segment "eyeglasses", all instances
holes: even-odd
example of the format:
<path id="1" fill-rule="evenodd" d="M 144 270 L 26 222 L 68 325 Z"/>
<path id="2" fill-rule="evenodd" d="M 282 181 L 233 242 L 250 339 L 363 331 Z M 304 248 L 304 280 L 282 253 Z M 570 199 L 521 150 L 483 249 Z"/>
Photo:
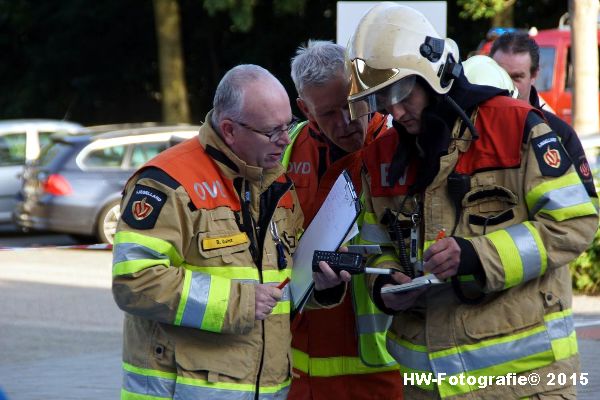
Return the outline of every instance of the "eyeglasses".
<path id="1" fill-rule="evenodd" d="M 283 127 L 278 127 L 268 131 L 265 131 L 254 128 L 245 123 L 231 119 L 231 121 L 253 132 L 267 137 L 271 143 L 275 142 L 281 138 L 284 133 L 288 133 L 296 127 L 300 121 L 300 119 L 293 115 L 291 121 Z"/>

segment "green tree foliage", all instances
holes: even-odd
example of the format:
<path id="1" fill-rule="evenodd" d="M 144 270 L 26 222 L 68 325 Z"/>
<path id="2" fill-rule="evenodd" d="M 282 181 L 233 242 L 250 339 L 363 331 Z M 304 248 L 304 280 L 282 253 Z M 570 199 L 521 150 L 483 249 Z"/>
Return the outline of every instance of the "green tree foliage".
<path id="1" fill-rule="evenodd" d="M 596 234 L 591 246 L 586 251 L 570 264 L 571 273 L 573 278 L 573 286 L 575 290 L 585 294 L 600 294 L 600 229 Z"/>
<path id="2" fill-rule="evenodd" d="M 152 2 L 145 0 L 94 2 L 87 0 L 0 0 L 0 52 L 2 59 L 0 66 L 0 119 L 31 117 L 69 118 L 85 124 L 160 120 L 161 113 L 158 56 Z M 284 84 L 293 100 L 296 94 L 289 73 L 289 61 L 298 45 L 310 38 L 335 40 L 336 26 L 336 0 L 179 0 L 183 54 L 192 122 L 200 122 L 210 108 L 216 85 L 226 70 L 239 63 L 256 63 L 272 71 Z M 555 27 L 561 14 L 567 11 L 565 0 L 519 0 L 515 5 L 515 27 L 536 26 L 541 29 Z M 489 28 L 489 20 L 464 20 L 457 17 L 462 10 L 456 2 L 448 1 L 448 35 L 458 42 L 463 56 L 476 47 Z M 242 24 L 245 30 L 238 27 L 230 12 L 252 1 L 251 23 Z"/>
<path id="3" fill-rule="evenodd" d="M 458 5 L 462 7 L 462 11 L 459 14 L 461 18 L 477 20 L 480 19 L 491 18 L 503 10 L 506 2 L 505 0 L 458 0 Z"/>
<path id="4" fill-rule="evenodd" d="M 257 4 L 257 0 L 203 0 L 204 8 L 208 11 L 209 15 L 214 16 L 219 12 L 227 11 L 232 21 L 231 31 L 247 32 L 254 26 L 254 10 Z M 303 15 L 306 0 L 274 0 L 273 5 L 274 15 L 278 17 L 287 14 Z"/>

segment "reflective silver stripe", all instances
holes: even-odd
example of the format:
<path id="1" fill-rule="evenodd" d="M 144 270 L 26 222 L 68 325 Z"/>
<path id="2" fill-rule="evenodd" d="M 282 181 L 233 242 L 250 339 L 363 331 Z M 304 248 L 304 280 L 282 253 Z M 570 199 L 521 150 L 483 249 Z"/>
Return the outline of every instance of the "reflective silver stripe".
<path id="1" fill-rule="evenodd" d="M 546 322 L 547 327 L 550 338 L 553 340 L 569 337 L 573 333 L 574 329 L 574 322 L 572 316 L 568 315 L 563 318 L 554 319 Z"/>
<path id="2" fill-rule="evenodd" d="M 175 380 L 173 379 L 142 375 L 127 371 L 124 371 L 123 380 L 123 389 L 124 389 L 130 392 L 142 395 L 158 397 L 172 398 L 175 387 Z"/>
<path id="3" fill-rule="evenodd" d="M 407 367 L 413 370 L 419 371 L 430 372 L 432 371 L 429 360 L 427 351 L 419 351 L 410 349 L 401 345 L 388 337 L 386 340 L 386 346 L 389 353 L 399 364 Z"/>
<path id="4" fill-rule="evenodd" d="M 539 198 L 532 210 L 530 217 L 536 214 L 542 209 L 549 210 L 549 211 L 561 209 L 582 204 L 589 203 L 590 199 L 583 185 L 579 184 L 569 186 L 547 192 Z"/>
<path id="5" fill-rule="evenodd" d="M 133 243 L 119 243 L 114 246 L 113 253 L 113 264 L 127 261 L 143 259 L 159 259 L 161 260 L 168 259 L 167 255 L 160 253 L 148 247 L 139 244 Z"/>
<path id="6" fill-rule="evenodd" d="M 358 334 L 370 334 L 374 333 L 385 332 L 391 324 L 392 319 L 390 315 L 384 314 L 370 314 L 366 315 L 357 316 L 358 328 Z"/>
<path id="7" fill-rule="evenodd" d="M 253 400 L 255 395 L 254 391 L 249 392 L 217 388 L 210 388 L 179 383 L 176 384 L 176 394 L 178 399 L 211 399 L 234 400 Z"/>
<path id="8" fill-rule="evenodd" d="M 360 234 L 360 239 L 381 244 L 387 244 L 392 243 L 388 233 L 381 225 L 377 224 L 371 224 L 364 222 L 361 227 Z"/>
<path id="9" fill-rule="evenodd" d="M 187 399 L 209 399 L 232 400 L 252 400 L 256 397 L 254 391 L 249 392 L 222 388 L 211 388 L 200 386 L 190 385 L 181 383 L 177 383 L 176 388 L 176 398 Z M 275 393 L 260 393 L 258 398 L 261 400 L 286 400 L 289 389 L 289 386 L 287 386 Z"/>
<path id="10" fill-rule="evenodd" d="M 450 375 L 467 372 L 501 364 L 506 362 L 513 361 L 535 354 L 550 351 L 549 358 L 549 363 L 554 360 L 554 356 L 551 351 L 552 347 L 546 330 L 523 338 L 512 340 L 509 342 L 490 345 L 470 351 L 462 351 L 459 353 L 437 358 L 432 358 L 431 362 L 435 373 L 446 373 Z"/>
<path id="11" fill-rule="evenodd" d="M 541 256 L 536 242 L 532 234 L 527 227 L 521 224 L 510 227 L 506 229 L 507 233 L 511 236 L 517 248 L 520 255 L 523 268 L 523 281 L 527 281 L 539 277 L 541 273 Z"/>
<path id="12" fill-rule="evenodd" d="M 190 287 L 188 296 L 180 325 L 198 328 L 201 326 L 207 306 L 211 280 L 210 275 L 197 272 L 192 272 Z"/>

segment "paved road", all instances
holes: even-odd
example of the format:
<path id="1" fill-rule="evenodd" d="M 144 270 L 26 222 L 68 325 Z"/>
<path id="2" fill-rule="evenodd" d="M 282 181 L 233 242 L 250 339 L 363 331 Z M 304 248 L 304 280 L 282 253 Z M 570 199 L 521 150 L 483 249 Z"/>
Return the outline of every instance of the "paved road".
<path id="1" fill-rule="evenodd" d="M 111 255 L 109 251 L 38 249 L 15 251 L 0 251 L 0 349 L 0 386 L 11 400 L 63 399 L 68 400 L 106 400 L 119 398 L 122 314 L 114 304 L 110 291 L 111 267 Z M 579 399 L 594 400 L 600 396 L 600 298 L 575 297 L 576 323 L 582 360 L 582 372 L 589 373 L 589 385 L 579 388 Z"/>

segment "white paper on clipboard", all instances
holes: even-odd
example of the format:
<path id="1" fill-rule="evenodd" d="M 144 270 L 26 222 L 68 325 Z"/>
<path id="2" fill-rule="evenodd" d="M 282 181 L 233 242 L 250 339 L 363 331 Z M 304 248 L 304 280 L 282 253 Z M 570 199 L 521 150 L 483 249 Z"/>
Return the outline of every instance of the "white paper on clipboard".
<path id="1" fill-rule="evenodd" d="M 325 200 L 302 236 L 293 257 L 292 278 L 290 284 L 290 289 L 295 312 L 300 312 L 309 296 L 314 285 L 312 277 L 312 258 L 315 250 L 336 251 L 352 230 L 360 210 L 360 204 L 350 177 L 344 170 L 337 179 Z"/>

